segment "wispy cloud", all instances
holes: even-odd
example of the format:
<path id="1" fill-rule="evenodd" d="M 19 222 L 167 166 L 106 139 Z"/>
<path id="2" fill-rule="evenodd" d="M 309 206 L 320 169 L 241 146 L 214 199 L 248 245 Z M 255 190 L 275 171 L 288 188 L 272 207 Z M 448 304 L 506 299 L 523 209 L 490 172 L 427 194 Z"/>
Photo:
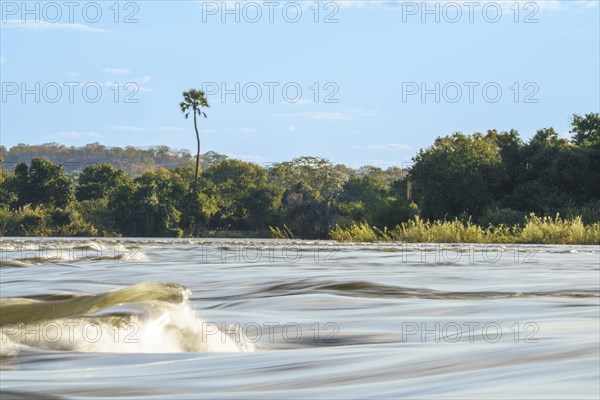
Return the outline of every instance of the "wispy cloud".
<path id="1" fill-rule="evenodd" d="M 183 131 L 184 129 L 180 127 L 164 126 L 158 126 L 154 128 L 152 128 L 158 131 Z"/>
<path id="2" fill-rule="evenodd" d="M 121 82 L 109 81 L 106 82 L 105 85 L 112 88 L 116 85 L 119 84 L 125 91 L 135 89 L 130 86 L 134 84 L 138 91 L 143 92 L 155 92 L 155 90 L 147 87 L 140 86 L 147 83 L 153 79 L 151 77 L 146 75 L 139 78 L 135 78 L 129 79 L 129 78 Z"/>
<path id="3" fill-rule="evenodd" d="M 363 146 L 352 146 L 354 148 L 377 151 L 402 151 L 413 150 L 413 147 L 409 145 L 403 144 L 393 143 L 388 144 L 375 144 Z"/>
<path id="4" fill-rule="evenodd" d="M 282 101 L 281 104 L 290 105 L 300 105 L 317 104 L 316 102 L 306 99 L 301 99 L 295 102 L 286 101 Z"/>
<path id="5" fill-rule="evenodd" d="M 115 126 L 110 126 L 109 129 L 114 130 L 124 131 L 139 132 L 145 132 L 149 129 L 136 126 L 117 125 Z"/>
<path id="6" fill-rule="evenodd" d="M 128 69 L 124 68 L 105 68 L 103 71 L 107 73 L 114 74 L 129 74 L 132 72 Z"/>
<path id="7" fill-rule="evenodd" d="M 358 160 L 347 163 L 348 166 L 354 168 L 359 168 L 368 165 L 378 167 L 383 169 L 391 167 L 400 166 L 404 166 L 410 161 L 410 157 L 404 157 L 400 158 L 394 158 L 393 160 L 373 159 L 366 159 Z"/>
<path id="8" fill-rule="evenodd" d="M 136 78 L 131 80 L 133 82 L 140 83 L 142 84 L 150 82 L 152 79 L 151 77 L 146 75 L 140 78 Z"/>
<path id="9" fill-rule="evenodd" d="M 233 159 L 236 159 L 252 163 L 261 164 L 265 164 L 268 160 L 265 158 L 261 156 L 253 155 L 247 155 L 229 154 L 225 154 L 229 157 Z"/>
<path id="10" fill-rule="evenodd" d="M 53 23 L 45 21 L 35 22 L 37 21 L 27 21 L 23 22 L 20 20 L 5 20 L 1 25 L 8 28 L 18 28 L 36 31 L 56 30 L 69 31 L 99 32 L 106 32 L 104 29 L 94 28 L 84 24 L 74 23 Z"/>
<path id="11" fill-rule="evenodd" d="M 356 119 L 349 114 L 345 114 L 341 112 L 314 112 L 316 113 L 312 113 L 311 118 L 315 119 L 326 120 L 345 120 Z"/>
<path id="12" fill-rule="evenodd" d="M 494 3 L 506 9 L 513 7 L 515 3 L 521 3 L 523 4 L 534 3 L 538 6 L 540 10 L 565 10 L 574 5 L 583 5 L 585 8 L 590 6 L 582 3 L 593 2 L 588 0 L 503 0 L 481 0 L 475 3 L 478 7 L 482 7 L 487 4 Z M 413 6 L 421 7 L 421 2 L 413 0 L 339 0 L 335 2 L 343 8 L 362 7 L 378 7 L 397 8 L 408 7 L 407 3 L 412 3 L 410 6 L 413 11 Z M 454 0 L 437 0 L 435 3 L 442 7 L 446 3 L 463 4 Z"/>
<path id="13" fill-rule="evenodd" d="M 375 109 L 374 109 L 353 108 L 355 109 L 347 109 L 341 110 L 341 112 L 353 115 L 364 117 L 371 117 L 379 115 L 380 111 Z"/>
<path id="14" fill-rule="evenodd" d="M 65 138 L 72 138 L 70 139 L 79 138 L 91 138 L 98 139 L 103 137 L 104 136 L 96 132 L 90 132 L 68 131 L 62 131 L 64 132 L 59 132 L 51 134 L 52 137 Z"/>
<path id="15" fill-rule="evenodd" d="M 295 118 L 300 117 L 321 120 L 353 120 L 359 117 L 370 117 L 378 115 L 379 111 L 378 110 L 356 109 L 345 109 L 334 112 L 305 112 L 283 113 L 279 113 L 273 114 L 274 117 L 287 118 Z"/>
<path id="16" fill-rule="evenodd" d="M 281 130 L 281 131 L 288 132 L 295 132 L 296 130 L 296 129 L 295 125 L 288 125 L 288 126 L 282 129 Z"/>
<path id="17" fill-rule="evenodd" d="M 381 168 L 385 168 L 394 165 L 394 163 L 389 161 L 378 159 L 362 159 L 364 160 L 359 160 L 347 163 L 349 164 L 347 165 L 353 168 L 358 168 L 369 165 L 372 166 L 380 167 Z"/>
<path id="18" fill-rule="evenodd" d="M 162 131 L 183 131 L 183 128 L 179 127 L 167 126 L 145 127 L 134 126 L 124 125 L 117 125 L 113 126 L 109 126 L 109 129 L 121 131 L 138 132 Z"/>
<path id="19" fill-rule="evenodd" d="M 245 127 L 241 127 L 243 128 L 238 128 L 218 129 L 213 129 L 211 128 L 207 129 L 203 129 L 203 132 L 206 133 L 227 132 L 230 133 L 252 133 L 257 132 L 257 128 Z"/>
<path id="20" fill-rule="evenodd" d="M 312 119 L 323 120 L 347 120 L 356 119 L 353 116 L 339 112 L 302 112 L 300 113 L 279 113 L 273 114 L 274 117 L 287 118 L 292 118 L 299 117 Z"/>

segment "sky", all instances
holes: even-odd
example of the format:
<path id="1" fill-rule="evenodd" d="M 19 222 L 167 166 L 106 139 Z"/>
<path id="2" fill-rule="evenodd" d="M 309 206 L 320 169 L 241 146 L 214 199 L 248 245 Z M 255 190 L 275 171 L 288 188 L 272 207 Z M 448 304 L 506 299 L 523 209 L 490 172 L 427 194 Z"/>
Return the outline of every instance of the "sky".
<path id="1" fill-rule="evenodd" d="M 420 149 L 430 146 L 436 137 L 459 132 L 466 133 L 517 129 L 525 140 L 534 135 L 536 130 L 551 126 L 568 138 L 571 115 L 600 111 L 600 10 L 597 1 L 466 1 L 153 1 L 41 2 L 1 1 L 0 48 L 1 107 L 0 114 L 0 146 L 57 142 L 71 147 L 97 142 L 110 146 L 141 146 L 166 145 L 195 152 L 194 122 L 185 119 L 179 107 L 183 91 L 193 88 L 204 90 L 209 100 L 208 118 L 198 121 L 203 152 L 211 150 L 258 164 L 284 161 L 303 155 L 319 156 L 354 167 L 368 164 L 380 167 L 405 166 Z"/>

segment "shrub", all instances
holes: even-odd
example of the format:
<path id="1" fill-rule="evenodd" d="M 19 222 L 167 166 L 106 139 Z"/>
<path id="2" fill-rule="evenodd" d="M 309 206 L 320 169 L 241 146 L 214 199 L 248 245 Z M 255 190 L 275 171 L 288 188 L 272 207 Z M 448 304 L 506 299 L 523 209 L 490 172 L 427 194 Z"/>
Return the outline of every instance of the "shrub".
<path id="1" fill-rule="evenodd" d="M 482 226 L 501 226 L 499 225 L 509 226 L 522 225 L 524 222 L 524 215 L 522 212 L 512 209 L 508 208 L 504 208 L 492 207 L 494 208 L 489 208 L 484 211 L 481 217 L 478 218 L 478 223 Z"/>

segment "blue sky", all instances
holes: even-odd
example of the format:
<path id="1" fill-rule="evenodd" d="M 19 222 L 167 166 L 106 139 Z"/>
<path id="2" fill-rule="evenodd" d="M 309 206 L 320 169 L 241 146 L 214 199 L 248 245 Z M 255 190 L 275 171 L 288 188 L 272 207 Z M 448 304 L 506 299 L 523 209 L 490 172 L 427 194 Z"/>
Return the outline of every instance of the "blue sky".
<path id="1" fill-rule="evenodd" d="M 193 87 L 207 89 L 211 106 L 200 126 L 203 152 L 212 150 L 259 163 L 276 162 L 302 155 L 322 156 L 355 167 L 367 164 L 383 167 L 406 164 L 420 148 L 429 146 L 436 137 L 457 132 L 518 129 L 524 139 L 532 136 L 536 129 L 551 126 L 567 137 L 570 114 L 600 111 L 600 34 L 598 1 L 512 1 L 504 2 L 479 1 L 476 5 L 444 1 L 423 3 L 402 1 L 306 2 L 226 2 L 172 1 L 102 2 L 81 2 L 71 10 L 61 2 L 29 2 L 25 11 L 21 2 L 2 1 L 0 52 L 2 90 L 0 144 L 9 147 L 19 143 L 38 144 L 52 141 L 74 146 L 94 142 L 117 146 L 146 146 L 164 144 L 177 148 L 195 149 L 195 139 L 191 120 L 185 120 L 178 106 L 183 91 Z M 223 84 L 231 93 L 222 98 Z M 224 14 L 225 7 L 235 13 Z"/>

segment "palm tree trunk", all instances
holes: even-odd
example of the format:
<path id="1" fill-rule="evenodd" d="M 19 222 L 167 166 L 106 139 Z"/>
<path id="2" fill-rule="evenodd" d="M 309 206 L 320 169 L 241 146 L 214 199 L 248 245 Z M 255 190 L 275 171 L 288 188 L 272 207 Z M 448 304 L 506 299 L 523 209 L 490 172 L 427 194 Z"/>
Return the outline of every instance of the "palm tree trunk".
<path id="1" fill-rule="evenodd" d="M 199 134 L 197 126 L 197 114 L 195 109 L 194 112 L 194 126 L 196 134 L 197 141 L 197 145 L 196 166 L 195 173 L 194 188 L 194 192 L 197 192 L 197 184 L 199 168 L 200 146 L 200 141 Z"/>

